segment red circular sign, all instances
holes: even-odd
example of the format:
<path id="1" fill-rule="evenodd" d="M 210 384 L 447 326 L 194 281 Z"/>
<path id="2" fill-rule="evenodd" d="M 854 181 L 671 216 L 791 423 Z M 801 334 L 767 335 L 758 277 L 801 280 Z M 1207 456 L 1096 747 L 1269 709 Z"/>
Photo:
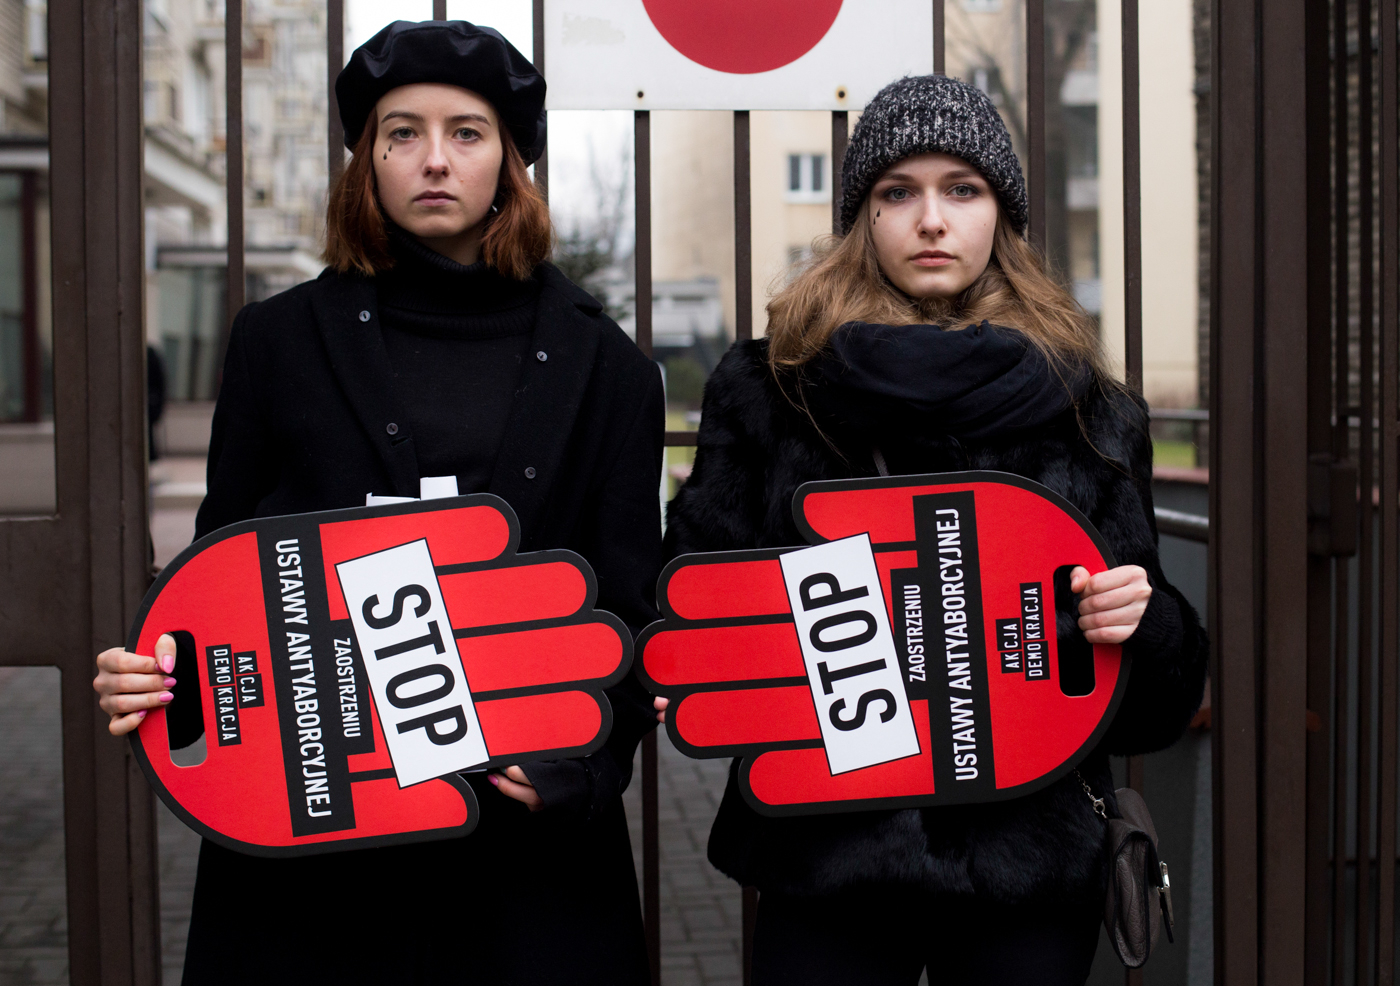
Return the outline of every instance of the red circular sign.
<path id="1" fill-rule="evenodd" d="M 722 72 L 749 74 L 774 70 L 795 61 L 814 47 L 829 31 L 841 7 L 841 0 L 642 0 L 649 17 L 665 39 L 682 54 L 701 65 Z"/>

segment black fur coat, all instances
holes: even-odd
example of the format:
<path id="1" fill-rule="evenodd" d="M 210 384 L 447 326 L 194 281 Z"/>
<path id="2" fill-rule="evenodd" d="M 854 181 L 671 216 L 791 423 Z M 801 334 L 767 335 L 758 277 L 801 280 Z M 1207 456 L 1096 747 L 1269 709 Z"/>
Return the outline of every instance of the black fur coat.
<path id="1" fill-rule="evenodd" d="M 1128 690 L 1102 745 L 1080 766 L 1084 777 L 1115 811 L 1107 754 L 1145 753 L 1169 746 L 1181 734 L 1201 699 L 1209 645 L 1194 610 L 1161 573 L 1150 487 L 1152 458 L 1145 405 L 1120 391 L 1093 384 L 1075 407 L 1032 429 L 970 441 L 900 425 L 901 415 L 891 415 L 887 427 L 830 445 L 778 386 L 766 362 L 766 340 L 735 343 L 706 385 L 694 471 L 668 509 L 667 558 L 684 553 L 804 544 L 790 516 L 793 492 L 805 481 L 875 475 L 870 447 L 880 448 L 893 475 L 986 469 L 1013 472 L 1046 485 L 1076 505 L 1102 533 L 1119 564 L 1142 565 L 1154 589 L 1146 613 L 1128 644 L 1133 658 Z M 761 817 L 742 800 L 732 775 L 709 839 L 709 858 L 719 869 L 744 884 L 789 894 L 826 894 L 860 886 L 902 885 L 1005 904 L 1102 900 L 1105 875 L 1102 854 L 1103 826 L 1073 774 L 1025 798 L 993 804 L 787 818 Z"/>

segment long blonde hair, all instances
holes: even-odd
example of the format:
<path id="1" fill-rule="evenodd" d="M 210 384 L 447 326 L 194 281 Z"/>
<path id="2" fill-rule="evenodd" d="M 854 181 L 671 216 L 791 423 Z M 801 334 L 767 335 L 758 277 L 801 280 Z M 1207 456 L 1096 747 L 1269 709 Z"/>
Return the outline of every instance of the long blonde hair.
<path id="1" fill-rule="evenodd" d="M 868 215 L 869 197 L 860 209 L 850 232 L 843 237 L 829 236 L 819 243 L 814 256 L 798 269 L 794 277 L 768 304 L 768 356 L 772 370 L 798 369 L 820 353 L 837 327 L 853 321 L 898 325 L 936 324 L 946 328 L 961 328 L 985 321 L 1019 330 L 1045 353 L 1051 365 L 1063 379 L 1067 369 L 1087 364 L 1101 382 L 1108 380 L 1096 322 L 1046 271 L 1042 258 L 1014 229 L 999 209 L 991 259 L 978 279 L 954 299 L 913 299 L 897 289 L 880 270 Z"/>

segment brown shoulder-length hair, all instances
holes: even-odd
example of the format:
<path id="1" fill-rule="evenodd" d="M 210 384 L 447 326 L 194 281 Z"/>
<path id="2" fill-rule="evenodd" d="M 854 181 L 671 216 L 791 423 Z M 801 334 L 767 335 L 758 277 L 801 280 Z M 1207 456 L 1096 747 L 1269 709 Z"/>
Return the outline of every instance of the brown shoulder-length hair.
<path id="1" fill-rule="evenodd" d="M 378 200 L 372 159 L 378 116 L 372 112 L 346 166 L 331 190 L 328 201 L 324 261 L 339 272 L 355 271 L 371 276 L 393 266 L 382 208 Z M 548 206 L 532 180 L 512 137 L 502 130 L 503 155 L 495 204 L 499 211 L 489 218 L 481 249 L 482 261 L 507 277 L 523 281 L 549 256 L 553 243 L 553 231 Z"/>
<path id="2" fill-rule="evenodd" d="M 990 262 L 980 277 L 955 299 L 912 299 L 896 288 L 880 271 L 868 216 L 869 197 L 861 207 L 850 232 L 843 237 L 829 236 L 819 243 L 814 254 L 768 304 L 769 359 L 773 370 L 797 369 L 820 353 L 838 326 L 853 321 L 900 325 L 936 324 L 946 328 L 960 328 L 986 321 L 1020 330 L 1045 353 L 1062 378 L 1069 367 L 1088 364 L 1100 380 L 1108 379 L 1096 322 L 1046 270 L 1042 257 L 1012 228 L 1003 211 L 999 212 Z"/>

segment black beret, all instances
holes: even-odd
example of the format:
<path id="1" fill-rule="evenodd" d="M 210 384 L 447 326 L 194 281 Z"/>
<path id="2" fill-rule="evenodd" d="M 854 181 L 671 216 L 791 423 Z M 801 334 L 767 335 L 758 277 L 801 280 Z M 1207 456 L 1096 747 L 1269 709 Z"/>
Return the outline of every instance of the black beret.
<path id="1" fill-rule="evenodd" d="M 394 21 L 354 51 L 346 67 L 339 74 L 334 86 L 347 148 L 354 148 L 377 101 L 390 90 L 413 83 L 439 83 L 455 85 L 479 94 L 492 104 L 527 164 L 535 162 L 544 152 L 546 141 L 545 80 L 530 62 L 496 30 L 462 21 Z"/>

